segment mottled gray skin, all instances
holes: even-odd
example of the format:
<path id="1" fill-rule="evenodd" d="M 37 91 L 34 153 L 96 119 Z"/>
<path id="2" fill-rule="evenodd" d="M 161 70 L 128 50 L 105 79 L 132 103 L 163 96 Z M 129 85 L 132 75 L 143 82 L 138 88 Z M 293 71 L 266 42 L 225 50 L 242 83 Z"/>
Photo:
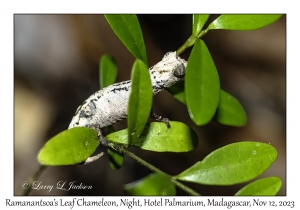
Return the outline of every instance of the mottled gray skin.
<path id="1" fill-rule="evenodd" d="M 79 127 L 77 126 L 83 127 L 102 128 L 113 124 L 123 119 L 127 118 L 127 111 L 129 96 L 131 88 L 131 81 L 130 80 L 111 85 L 98 91 L 92 95 L 79 106 L 68 128 Z M 154 96 L 155 95 L 164 90 L 165 87 L 169 87 L 181 80 L 185 73 L 187 62 L 176 55 L 176 52 L 168 52 L 161 61 L 149 69 L 153 91 Z"/>

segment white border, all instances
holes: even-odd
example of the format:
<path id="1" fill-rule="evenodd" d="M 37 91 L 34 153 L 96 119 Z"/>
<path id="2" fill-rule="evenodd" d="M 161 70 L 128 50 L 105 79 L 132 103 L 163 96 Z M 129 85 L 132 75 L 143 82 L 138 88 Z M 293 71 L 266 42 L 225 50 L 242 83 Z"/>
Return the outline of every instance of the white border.
<path id="1" fill-rule="evenodd" d="M 287 13 L 287 197 L 264 197 L 259 199 L 268 200 L 295 200 L 296 206 L 300 205 L 297 201 L 299 184 L 298 178 L 299 174 L 299 164 L 297 154 L 299 154 L 299 125 L 298 121 L 300 104 L 299 101 L 299 53 L 299 17 L 296 4 L 292 6 L 292 2 L 282 1 L 253 1 L 249 2 L 235 1 L 199 1 L 146 1 L 142 3 L 139 1 L 110 1 L 105 2 L 101 1 L 16 1 L 5 2 L 1 4 L 1 40 L 1 68 L 0 73 L 1 83 L 1 109 L 4 117 L 1 118 L 1 139 L 2 143 L 1 158 L 2 171 L 1 182 L 1 205 L 6 209 L 18 209 L 21 207 L 5 207 L 5 198 L 15 200 L 39 200 L 42 198 L 36 197 L 13 197 L 13 115 L 13 27 L 13 14 L 16 13 L 254 13 Z M 59 197 L 42 197 L 43 200 L 59 200 Z M 230 200 L 237 200 L 242 198 L 230 197 Z M 89 197 L 89 200 L 93 200 L 98 199 L 98 197 Z M 119 200 L 121 197 L 111 197 L 111 199 Z M 68 200 L 72 200 L 72 197 L 62 198 Z M 180 197 L 177 199 L 190 199 L 186 197 Z M 244 197 L 245 201 L 253 198 Z M 32 207 L 26 207 L 28 210 Z"/>

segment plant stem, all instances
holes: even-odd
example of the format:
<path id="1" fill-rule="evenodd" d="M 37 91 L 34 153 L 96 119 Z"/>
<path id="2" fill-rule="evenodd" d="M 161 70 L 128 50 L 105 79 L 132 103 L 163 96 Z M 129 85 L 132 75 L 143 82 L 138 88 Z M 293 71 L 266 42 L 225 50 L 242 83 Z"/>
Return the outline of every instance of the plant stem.
<path id="1" fill-rule="evenodd" d="M 178 55 L 182 54 L 185 50 L 186 49 L 194 44 L 196 37 L 195 38 L 192 34 L 186 41 L 176 52 L 177 56 Z"/>
<path id="2" fill-rule="evenodd" d="M 26 196 L 29 194 L 32 188 L 32 184 L 38 179 L 41 174 L 47 167 L 48 166 L 40 165 L 39 169 L 30 177 L 26 183 L 24 181 L 22 188 L 23 186 L 23 189 L 21 193 L 21 195 Z"/>
<path id="3" fill-rule="evenodd" d="M 178 55 L 182 54 L 185 50 L 186 49 L 191 46 L 194 45 L 195 41 L 203 36 L 208 32 L 208 29 L 204 30 L 203 30 L 197 35 L 191 35 L 186 41 L 176 52 L 177 56 Z"/>
<path id="4" fill-rule="evenodd" d="M 172 182 L 179 188 L 191 195 L 198 196 L 200 196 L 200 194 L 195 191 L 187 186 L 181 183 L 176 180 L 170 175 L 162 171 L 144 160 L 127 150 L 122 146 L 117 145 L 113 143 L 109 142 L 108 145 L 111 148 L 115 150 L 120 153 L 125 154 L 130 157 L 132 158 L 142 165 L 146 167 L 152 171 L 165 175 L 170 177 Z"/>
<path id="5" fill-rule="evenodd" d="M 180 182 L 179 182 L 173 178 L 172 177 L 172 182 L 179 188 L 191 195 L 196 196 L 200 196 L 202 195 L 192 189 L 188 187 Z"/>

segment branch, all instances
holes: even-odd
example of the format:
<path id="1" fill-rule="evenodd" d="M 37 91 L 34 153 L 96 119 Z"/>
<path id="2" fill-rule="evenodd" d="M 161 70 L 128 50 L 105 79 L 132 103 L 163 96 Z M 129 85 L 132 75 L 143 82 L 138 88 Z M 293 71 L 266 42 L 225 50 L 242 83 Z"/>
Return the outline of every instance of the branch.
<path id="1" fill-rule="evenodd" d="M 181 183 L 176 180 L 170 175 L 162 171 L 144 160 L 137 156 L 133 153 L 130 152 L 123 147 L 110 142 L 109 143 L 108 141 L 107 146 L 115 150 L 120 153 L 125 154 L 130 157 L 137 161 L 139 163 L 152 171 L 165 175 L 170 177 L 172 182 L 179 188 L 191 195 L 198 196 L 202 195 L 198 193 L 192 189 L 185 185 Z"/>
<path id="2" fill-rule="evenodd" d="M 185 50 L 186 49 L 189 47 L 193 46 L 196 40 L 197 39 L 198 39 L 205 35 L 208 31 L 207 28 L 206 30 L 202 30 L 198 35 L 191 35 L 186 41 L 176 52 L 177 56 L 178 55 L 182 54 Z"/>

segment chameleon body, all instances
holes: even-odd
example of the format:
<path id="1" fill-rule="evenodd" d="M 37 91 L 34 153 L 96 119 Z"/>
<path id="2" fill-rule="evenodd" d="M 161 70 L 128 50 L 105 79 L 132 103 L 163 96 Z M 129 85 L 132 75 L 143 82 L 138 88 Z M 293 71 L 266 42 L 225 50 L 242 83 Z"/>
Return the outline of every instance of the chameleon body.
<path id="1" fill-rule="evenodd" d="M 113 124 L 123 119 L 127 118 L 127 111 L 129 96 L 131 88 L 131 81 L 130 80 L 118 83 L 117 83 L 104 88 L 96 92 L 87 99 L 78 107 L 74 116 L 68 128 L 79 127 L 85 127 L 98 128 L 98 133 L 101 127 L 102 128 Z M 161 61 L 149 69 L 153 91 L 153 95 L 157 95 L 159 92 L 163 91 L 165 87 L 169 87 L 182 79 L 185 73 L 187 62 L 176 55 L 176 52 L 167 52 Z"/>

